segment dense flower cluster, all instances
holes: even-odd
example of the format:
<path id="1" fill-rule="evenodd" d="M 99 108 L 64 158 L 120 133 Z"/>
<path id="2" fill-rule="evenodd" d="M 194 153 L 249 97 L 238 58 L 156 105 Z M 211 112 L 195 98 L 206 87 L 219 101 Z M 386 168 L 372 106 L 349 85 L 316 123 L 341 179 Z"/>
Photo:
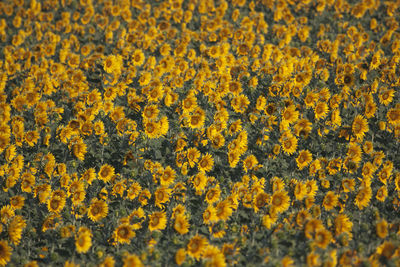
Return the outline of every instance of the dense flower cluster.
<path id="1" fill-rule="evenodd" d="M 147 0 L 4 0 L 0 5 L 0 265 L 27 266 L 163 266 L 168 264 L 218 266 L 237 265 L 306 266 L 400 265 L 400 149 L 400 71 L 399 1 L 293 0 Z"/>

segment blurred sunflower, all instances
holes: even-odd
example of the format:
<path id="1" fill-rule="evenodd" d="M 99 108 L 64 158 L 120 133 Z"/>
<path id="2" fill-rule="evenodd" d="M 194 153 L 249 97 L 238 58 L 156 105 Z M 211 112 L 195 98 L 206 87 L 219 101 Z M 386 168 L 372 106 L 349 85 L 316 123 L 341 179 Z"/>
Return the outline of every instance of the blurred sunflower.
<path id="1" fill-rule="evenodd" d="M 93 222 L 97 222 L 106 217 L 108 213 L 108 206 L 106 202 L 104 200 L 98 199 L 93 198 L 89 207 L 88 212 L 88 216 Z"/>
<path id="2" fill-rule="evenodd" d="M 279 191 L 274 192 L 271 198 L 270 203 L 272 206 L 273 211 L 277 213 L 282 213 L 288 209 L 290 205 L 290 197 L 289 197 L 287 192 L 283 190 Z"/>
<path id="3" fill-rule="evenodd" d="M 296 137 L 289 132 L 283 133 L 279 140 L 281 143 L 282 148 L 285 153 L 289 155 L 293 154 L 297 149 L 297 147 L 298 141 Z"/>
<path id="4" fill-rule="evenodd" d="M 332 236 L 331 232 L 325 229 L 319 229 L 315 234 L 314 241 L 317 246 L 323 249 L 327 249 L 326 248 L 332 241 Z"/>
<path id="5" fill-rule="evenodd" d="M 113 234 L 113 235 L 115 242 L 117 242 L 121 244 L 130 244 L 131 239 L 135 236 L 135 232 L 133 230 L 133 226 L 129 224 L 120 224 L 115 230 Z"/>
<path id="6" fill-rule="evenodd" d="M 206 153 L 201 159 L 198 164 L 198 167 L 201 172 L 207 172 L 211 171 L 214 165 L 214 160 L 212 156 L 208 153 Z"/>
<path id="7" fill-rule="evenodd" d="M 98 178 L 106 183 L 110 181 L 115 174 L 115 170 L 114 167 L 108 164 L 104 164 L 100 169 L 98 174 Z"/>
<path id="8" fill-rule="evenodd" d="M 149 230 L 151 231 L 162 230 L 166 228 L 167 220 L 166 213 L 161 211 L 159 212 L 154 212 L 150 215 L 149 216 Z"/>
<path id="9" fill-rule="evenodd" d="M 208 240 L 203 237 L 197 234 L 193 237 L 190 240 L 187 246 L 187 251 L 188 255 L 189 255 L 197 260 L 199 260 L 205 249 L 208 244 Z"/>
<path id="10" fill-rule="evenodd" d="M 302 150 L 299 152 L 299 156 L 296 159 L 297 165 L 299 169 L 300 170 L 304 169 L 312 160 L 312 155 L 310 151 L 306 150 Z"/>
<path id="11" fill-rule="evenodd" d="M 75 237 L 75 241 L 76 251 L 79 253 L 87 253 L 92 245 L 92 235 L 90 231 L 90 230 L 85 227 L 80 227 L 80 228 L 76 236 Z"/>
<path id="12" fill-rule="evenodd" d="M 6 266 L 9 261 L 10 261 L 12 253 L 12 249 L 8 244 L 6 240 L 0 240 L 0 265 L 2 266 Z"/>
<path id="13" fill-rule="evenodd" d="M 355 199 L 355 205 L 361 210 L 368 206 L 371 198 L 372 196 L 372 191 L 370 187 L 362 187 L 358 192 Z"/>
<path id="14" fill-rule="evenodd" d="M 178 233 L 182 235 L 187 233 L 189 232 L 189 228 L 190 224 L 189 224 L 188 220 L 185 215 L 181 214 L 180 214 L 175 217 L 174 225 L 173 223 L 174 228 Z"/>
<path id="15" fill-rule="evenodd" d="M 362 140 L 365 134 L 365 133 L 369 131 L 368 122 L 362 115 L 357 115 L 353 121 L 352 126 L 352 130 L 357 139 Z"/>

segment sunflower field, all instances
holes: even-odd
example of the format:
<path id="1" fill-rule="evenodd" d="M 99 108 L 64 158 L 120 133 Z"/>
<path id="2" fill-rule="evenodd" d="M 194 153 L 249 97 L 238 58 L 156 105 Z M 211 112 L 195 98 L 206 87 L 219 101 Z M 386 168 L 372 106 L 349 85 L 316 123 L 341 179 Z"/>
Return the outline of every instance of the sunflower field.
<path id="1" fill-rule="evenodd" d="M 46 0 L 2 0 L 0 7 L 0 266 L 400 266 L 400 0 Z"/>

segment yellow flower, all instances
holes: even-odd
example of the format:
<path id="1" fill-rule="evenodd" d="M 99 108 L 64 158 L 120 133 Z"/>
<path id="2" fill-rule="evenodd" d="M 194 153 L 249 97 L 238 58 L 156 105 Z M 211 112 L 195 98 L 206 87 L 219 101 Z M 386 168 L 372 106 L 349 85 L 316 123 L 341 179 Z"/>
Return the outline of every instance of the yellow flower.
<path id="1" fill-rule="evenodd" d="M 289 125 L 295 123 L 298 119 L 299 115 L 299 111 L 296 111 L 296 107 L 292 104 L 285 108 L 282 114 L 282 123 L 285 125 Z"/>
<path id="2" fill-rule="evenodd" d="M 379 238 L 384 239 L 388 234 L 388 224 L 386 220 L 382 219 L 376 225 L 376 233 Z"/>
<path id="3" fill-rule="evenodd" d="M 123 267 L 131 267 L 133 266 L 138 267 L 142 267 L 144 266 L 139 257 L 135 255 L 129 254 L 128 254 L 124 256 L 123 263 Z"/>
<path id="4" fill-rule="evenodd" d="M 107 203 L 103 200 L 97 199 L 93 198 L 95 199 L 92 199 L 91 204 L 88 210 L 88 216 L 91 220 L 95 222 L 99 221 L 107 216 L 108 212 L 108 207 Z"/>
<path id="5" fill-rule="evenodd" d="M 103 181 L 108 183 L 115 174 L 114 170 L 115 171 L 114 167 L 108 164 L 104 164 L 100 169 L 98 174 L 98 178 Z"/>
<path id="6" fill-rule="evenodd" d="M 370 187 L 362 187 L 358 192 L 356 197 L 355 200 L 355 205 L 361 210 L 368 206 L 372 195 L 372 191 Z"/>
<path id="7" fill-rule="evenodd" d="M 379 188 L 376 194 L 376 199 L 381 202 L 384 202 L 386 198 L 388 195 L 388 191 L 386 186 L 383 186 Z"/>
<path id="8" fill-rule="evenodd" d="M 122 56 L 118 55 L 119 56 L 112 55 L 108 55 L 104 61 L 103 67 L 106 72 L 109 73 L 118 73 L 121 71 L 122 63 Z"/>
<path id="9" fill-rule="evenodd" d="M 296 159 L 297 165 L 300 170 L 304 169 L 312 160 L 312 155 L 310 151 L 306 150 L 302 150 L 299 152 L 299 156 Z"/>
<path id="10" fill-rule="evenodd" d="M 226 200 L 219 202 L 216 207 L 216 215 L 218 220 L 222 220 L 225 221 L 231 216 L 233 211 L 232 208 L 231 204 Z"/>
<path id="11" fill-rule="evenodd" d="M 140 66 L 144 63 L 145 59 L 145 56 L 141 49 L 136 49 L 133 54 L 132 57 L 132 61 L 134 66 Z"/>
<path id="12" fill-rule="evenodd" d="M 160 208 L 162 208 L 165 206 L 161 204 L 168 203 L 172 189 L 170 189 L 163 187 L 161 187 L 157 189 L 154 194 L 155 198 L 155 205 Z"/>
<path id="13" fill-rule="evenodd" d="M 36 131 L 28 131 L 25 135 L 25 140 L 29 146 L 33 147 L 37 142 L 39 137 L 39 133 Z"/>
<path id="14" fill-rule="evenodd" d="M 327 249 L 326 248 L 332 241 L 332 236 L 331 232 L 325 229 L 321 229 L 317 231 L 316 230 L 314 241 L 317 246 L 323 249 Z"/>
<path id="15" fill-rule="evenodd" d="M 365 134 L 365 133 L 369 131 L 368 122 L 362 115 L 357 115 L 352 124 L 352 130 L 357 139 L 362 140 Z"/>
<path id="16" fill-rule="evenodd" d="M 387 113 L 387 122 L 392 125 L 396 126 L 400 125 L 400 108 L 391 108 Z"/>
<path id="17" fill-rule="evenodd" d="M 189 256 L 196 258 L 194 259 L 199 260 L 203 252 L 208 244 L 208 241 L 203 237 L 197 234 L 197 235 L 191 238 L 187 246 L 187 252 Z"/>
<path id="18" fill-rule="evenodd" d="M 276 222 L 278 218 L 278 214 L 276 213 L 271 213 L 269 214 L 265 214 L 262 219 L 262 223 L 267 229 L 271 229 L 271 228 Z"/>
<path id="19" fill-rule="evenodd" d="M 325 196 L 323 200 L 323 204 L 324 208 L 328 211 L 332 209 L 338 205 L 338 197 L 334 192 L 330 191 L 328 191 Z"/>
<path id="20" fill-rule="evenodd" d="M 63 209 L 65 205 L 66 201 L 64 197 L 61 197 L 57 195 L 53 196 L 48 200 L 48 201 L 47 205 L 49 212 L 60 213 Z"/>
<path id="21" fill-rule="evenodd" d="M 174 228 L 178 233 L 182 235 L 187 233 L 189 232 L 189 228 L 190 224 L 189 224 L 188 220 L 185 215 L 181 214 L 178 214 L 175 218 L 174 224 Z"/>
<path id="22" fill-rule="evenodd" d="M 388 90 L 382 90 L 381 94 L 379 94 L 379 97 L 380 103 L 386 106 L 390 104 L 393 100 L 393 98 L 395 93 L 396 92 L 392 89 Z"/>
<path id="23" fill-rule="evenodd" d="M 114 240 L 119 243 L 124 244 L 130 244 L 131 239 L 135 236 L 135 232 L 133 230 L 133 226 L 129 224 L 122 224 L 117 227 L 114 232 Z"/>
<path id="24" fill-rule="evenodd" d="M 216 209 L 211 205 L 209 205 L 205 211 L 203 213 L 203 220 L 204 224 L 210 224 L 216 222 L 218 219 L 216 215 Z"/>
<path id="25" fill-rule="evenodd" d="M 335 235 L 338 236 L 342 234 L 343 233 L 347 233 L 350 237 L 351 239 L 352 235 L 351 233 L 353 225 L 348 216 L 344 214 L 339 214 L 335 219 Z"/>
<path id="26" fill-rule="evenodd" d="M 91 239 L 92 234 L 91 233 L 88 229 L 84 227 L 80 227 L 80 228 L 76 236 L 75 237 L 75 241 L 76 251 L 79 253 L 87 253 L 90 248 L 92 245 L 92 237 Z"/>
<path id="27" fill-rule="evenodd" d="M 294 193 L 296 200 L 300 201 L 306 197 L 306 186 L 303 182 L 297 181 L 297 183 L 294 190 Z"/>
<path id="28" fill-rule="evenodd" d="M 168 166 L 164 169 L 163 173 L 160 178 L 160 184 L 163 186 L 167 186 L 172 185 L 176 177 L 176 172 L 169 166 Z"/>
<path id="29" fill-rule="evenodd" d="M 12 249 L 8 244 L 6 240 L 0 240 L 0 266 L 6 266 L 9 261 L 10 261 L 12 252 L 11 253 Z"/>
<path id="30" fill-rule="evenodd" d="M 219 185 L 217 185 L 213 188 L 209 189 L 206 195 L 205 200 L 209 205 L 216 202 L 219 199 L 221 192 Z"/>
<path id="31" fill-rule="evenodd" d="M 154 212 L 148 217 L 150 217 L 149 226 L 149 230 L 152 231 L 158 230 L 162 230 L 166 228 L 167 219 L 166 214 L 165 212 Z"/>
<path id="32" fill-rule="evenodd" d="M 186 257 L 186 252 L 184 248 L 180 248 L 176 253 L 175 256 L 175 260 L 176 264 L 180 266 L 185 261 Z"/>
<path id="33" fill-rule="evenodd" d="M 289 155 L 293 154 L 297 149 L 297 147 L 298 141 L 296 137 L 289 132 L 287 132 L 283 134 L 279 140 L 281 143 L 282 148 L 285 153 Z"/>
<path id="34" fill-rule="evenodd" d="M 318 102 L 315 107 L 314 109 L 315 119 L 318 120 L 323 119 L 327 116 L 328 110 L 329 109 L 327 103 L 325 102 Z"/>
<path id="35" fill-rule="evenodd" d="M 285 211 L 289 208 L 290 204 L 290 197 L 289 197 L 287 192 L 283 190 L 279 191 L 277 191 L 272 195 L 270 203 L 272 205 L 273 211 L 277 213 L 281 213 Z"/>
<path id="36" fill-rule="evenodd" d="M 214 160 L 212 156 L 208 153 L 201 158 L 201 159 L 198 164 L 198 167 L 201 172 L 207 172 L 211 171 L 214 165 Z"/>

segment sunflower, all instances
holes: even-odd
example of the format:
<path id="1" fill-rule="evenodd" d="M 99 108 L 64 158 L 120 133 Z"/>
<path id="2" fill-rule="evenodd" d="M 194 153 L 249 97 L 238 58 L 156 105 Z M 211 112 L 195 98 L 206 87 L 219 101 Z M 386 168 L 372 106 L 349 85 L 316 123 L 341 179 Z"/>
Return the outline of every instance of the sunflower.
<path id="1" fill-rule="evenodd" d="M 213 188 L 209 189 L 206 195 L 205 200 L 209 205 L 218 201 L 220 196 L 221 192 L 219 185 L 217 185 Z"/>
<path id="2" fill-rule="evenodd" d="M 26 131 L 25 137 L 25 141 L 29 146 L 33 147 L 37 142 L 39 137 L 39 133 L 36 131 L 28 131 L 27 133 Z"/>
<path id="3" fill-rule="evenodd" d="M 262 218 L 262 223 L 267 229 L 271 229 L 271 227 L 275 224 L 278 219 L 278 214 L 273 212 L 269 214 L 265 214 Z"/>
<path id="4" fill-rule="evenodd" d="M 24 192 L 30 193 L 31 192 L 33 187 L 35 183 L 35 176 L 28 172 L 25 172 L 21 177 L 21 190 Z"/>
<path id="5" fill-rule="evenodd" d="M 188 161 L 190 167 L 192 168 L 198 163 L 200 155 L 200 151 L 197 148 L 193 147 L 195 148 L 190 148 L 188 149 L 186 154 Z"/>
<path id="6" fill-rule="evenodd" d="M 208 153 L 201 158 L 201 159 L 198 164 L 198 167 L 201 172 L 208 172 L 212 170 L 214 164 L 214 160 L 212 156 Z"/>
<path id="7" fill-rule="evenodd" d="M 225 221 L 231 216 L 233 211 L 229 201 L 225 200 L 219 202 L 216 207 L 216 215 L 218 220 L 222 220 Z"/>
<path id="8" fill-rule="evenodd" d="M 196 193 L 197 195 L 201 195 L 203 192 L 207 184 L 207 177 L 204 172 L 199 172 L 199 173 L 191 178 L 191 184 L 192 182 L 194 189 L 195 187 Z"/>
<path id="9" fill-rule="evenodd" d="M 397 126 L 400 124 L 400 108 L 391 108 L 387 113 L 386 118 L 387 116 L 387 122 L 392 125 Z"/>
<path id="10" fill-rule="evenodd" d="M 299 152 L 299 156 L 296 159 L 297 165 L 299 169 L 300 170 L 304 169 L 312 160 L 312 155 L 310 151 L 306 150 L 302 150 Z"/>
<path id="11" fill-rule="evenodd" d="M 318 186 L 315 180 L 308 180 L 305 184 L 306 191 L 306 195 L 309 197 L 314 197 L 316 194 L 318 190 Z"/>
<path id="12" fill-rule="evenodd" d="M 270 204 L 271 204 L 274 211 L 274 212 L 278 213 L 282 213 L 288 209 L 290 205 L 290 197 L 289 197 L 287 192 L 283 190 L 282 190 L 274 192 L 271 198 Z"/>
<path id="13" fill-rule="evenodd" d="M 156 119 L 159 113 L 159 110 L 157 106 L 153 104 L 154 105 L 149 105 L 145 106 L 145 107 L 142 114 L 144 120 L 152 120 Z"/>
<path id="14" fill-rule="evenodd" d="M 208 244 L 207 239 L 199 235 L 195 235 L 197 236 L 192 237 L 189 242 L 187 246 L 187 251 L 188 255 L 189 255 L 197 260 L 199 260 L 205 249 Z"/>
<path id="15" fill-rule="evenodd" d="M 88 216 L 93 222 L 97 222 L 106 217 L 108 213 L 108 207 L 107 203 L 103 200 L 97 199 L 93 198 L 95 199 L 92 199 L 91 204 L 88 210 Z"/>
<path id="16" fill-rule="evenodd" d="M 190 224 L 189 224 L 188 220 L 185 215 L 181 214 L 178 214 L 175 218 L 174 224 L 174 228 L 179 234 L 183 235 L 189 232 L 189 228 Z"/>
<path id="17" fill-rule="evenodd" d="M 10 203 L 12 208 L 16 210 L 19 209 L 21 209 L 24 205 L 25 199 L 24 197 L 20 195 L 16 195 L 16 196 L 10 198 Z"/>
<path id="18" fill-rule="evenodd" d="M 376 112 L 377 107 L 374 101 L 368 101 L 365 103 L 364 112 L 364 116 L 368 119 L 374 117 Z"/>
<path id="19" fill-rule="evenodd" d="M 298 181 L 295 187 L 294 192 L 294 193 L 296 200 L 300 201 L 304 199 L 306 196 L 306 185 L 302 182 Z"/>
<path id="20" fill-rule="evenodd" d="M 82 139 L 81 141 L 80 141 L 73 145 L 72 149 L 75 156 L 77 158 L 81 161 L 83 161 L 85 159 L 85 155 L 87 152 L 87 146 Z"/>
<path id="21" fill-rule="evenodd" d="M 199 112 L 196 114 L 189 116 L 189 127 L 192 129 L 199 129 L 203 127 L 205 120 L 205 115 L 204 111 L 202 111 L 199 107 L 198 110 Z"/>
<path id="22" fill-rule="evenodd" d="M 104 61 L 103 67 L 106 72 L 109 73 L 119 72 L 121 68 L 122 62 L 122 57 L 118 57 L 114 55 L 108 55 Z"/>
<path id="23" fill-rule="evenodd" d="M 186 258 L 186 252 L 184 248 L 181 248 L 176 252 L 175 257 L 175 261 L 178 266 L 182 265 Z"/>
<path id="24" fill-rule="evenodd" d="M 355 199 L 355 205 L 361 210 L 368 206 L 371 198 L 372 196 L 372 191 L 370 187 L 362 187 L 358 192 Z"/>
<path id="25" fill-rule="evenodd" d="M 297 147 L 298 141 L 296 137 L 290 133 L 284 133 L 279 140 L 280 140 L 282 148 L 285 153 L 289 155 L 293 154 L 297 149 Z"/>
<path id="26" fill-rule="evenodd" d="M 160 208 L 163 208 L 164 206 L 163 204 L 168 202 L 170 198 L 170 196 L 172 189 L 170 189 L 163 187 L 161 187 L 157 189 L 154 194 L 155 198 L 155 205 Z"/>
<path id="27" fill-rule="evenodd" d="M 0 240 L 0 266 L 6 266 L 7 264 L 10 260 L 12 252 L 11 253 L 12 249 L 8 244 L 6 240 Z"/>
<path id="28" fill-rule="evenodd" d="M 87 184 L 91 185 L 93 180 L 97 179 L 96 178 L 96 173 L 94 168 L 90 168 L 88 169 L 82 174 L 81 178 L 82 180 L 87 182 Z"/>
<path id="29" fill-rule="evenodd" d="M 128 224 L 121 224 L 115 229 L 114 234 L 114 238 L 115 242 L 117 242 L 121 244 L 130 244 L 131 239 L 135 236 L 135 233 L 132 225 Z"/>
<path id="30" fill-rule="evenodd" d="M 253 201 L 253 208 L 256 213 L 262 208 L 266 205 L 270 197 L 271 196 L 264 192 L 259 192 L 255 197 Z"/>
<path id="31" fill-rule="evenodd" d="M 156 138 L 160 136 L 160 133 L 159 124 L 155 122 L 151 121 L 148 121 L 144 123 L 145 133 L 148 138 L 152 139 Z"/>
<path id="32" fill-rule="evenodd" d="M 132 61 L 134 66 L 140 66 L 144 63 L 145 59 L 145 56 L 142 50 L 140 49 L 136 49 L 133 53 L 132 57 Z"/>
<path id="33" fill-rule="evenodd" d="M 100 169 L 98 174 L 98 178 L 103 181 L 105 182 L 109 182 L 115 174 L 115 170 L 114 167 L 108 164 L 104 164 Z"/>
<path id="34" fill-rule="evenodd" d="M 52 196 L 48 201 L 47 205 L 49 212 L 60 213 L 63 209 L 65 205 L 66 201 L 64 197 L 60 197 L 56 195 L 57 196 Z"/>
<path id="35" fill-rule="evenodd" d="M 345 193 L 352 192 L 355 188 L 355 180 L 350 178 L 345 178 L 344 180 L 343 178 L 342 185 L 343 190 Z"/>
<path id="36" fill-rule="evenodd" d="M 282 123 L 285 125 L 289 125 L 295 123 L 298 119 L 299 115 L 299 111 L 296 111 L 296 107 L 292 104 L 287 107 L 286 107 L 282 113 Z"/>
<path id="37" fill-rule="evenodd" d="M 393 98 L 395 93 L 396 92 L 392 89 L 388 90 L 382 90 L 382 91 L 379 95 L 379 97 L 380 103 L 386 106 L 390 104 L 393 100 Z"/>
<path id="38" fill-rule="evenodd" d="M 299 211 L 296 216 L 296 222 L 298 226 L 303 227 L 306 221 L 311 218 L 311 215 L 307 210 L 303 209 Z"/>
<path id="39" fill-rule="evenodd" d="M 352 130 L 357 139 L 362 140 L 365 134 L 365 133 L 369 131 L 368 122 L 362 115 L 357 115 L 352 124 Z"/>
<path id="40" fill-rule="evenodd" d="M 327 249 L 326 248 L 332 241 L 332 236 L 331 232 L 325 229 L 319 229 L 315 234 L 314 241 L 317 246 L 323 249 Z"/>
<path id="41" fill-rule="evenodd" d="M 194 92 L 191 91 L 187 96 L 182 102 L 182 104 L 183 114 L 187 114 L 190 112 L 194 111 L 197 107 L 197 99 L 194 93 Z"/>
<path id="42" fill-rule="evenodd" d="M 217 221 L 218 219 L 216 213 L 216 209 L 211 205 L 209 205 L 205 211 L 203 213 L 203 220 L 204 224 L 208 225 Z"/>
<path id="43" fill-rule="evenodd" d="M 158 230 L 162 230 L 166 228 L 167 220 L 166 213 L 161 211 L 159 212 L 153 212 L 149 217 L 149 230 L 152 231 Z"/>
<path id="44" fill-rule="evenodd" d="M 353 224 L 347 215 L 343 214 L 339 214 L 335 219 L 334 223 L 335 225 L 335 233 L 336 237 L 342 234 L 343 233 L 347 233 L 351 239 L 352 237 L 351 231 L 352 231 Z"/>
<path id="45" fill-rule="evenodd" d="M 81 227 L 78 232 L 78 233 L 75 237 L 75 241 L 76 251 L 79 253 L 87 253 L 92 245 L 92 237 L 91 239 L 92 234 L 90 232 L 87 228 Z"/>
<path id="46" fill-rule="evenodd" d="M 167 186 L 172 185 L 176 177 L 176 172 L 169 166 L 168 166 L 164 169 L 163 173 L 160 178 L 160 184 L 163 186 Z"/>
<path id="47" fill-rule="evenodd" d="M 334 192 L 330 191 L 328 191 L 325 196 L 323 200 L 323 204 L 324 208 L 328 211 L 332 209 L 338 205 L 338 197 Z"/>
<path id="48" fill-rule="evenodd" d="M 386 220 L 382 219 L 376 225 L 376 233 L 379 238 L 384 239 L 388 234 L 388 224 Z"/>
<path id="49" fill-rule="evenodd" d="M 384 202 L 386 198 L 388 195 L 388 191 L 386 186 L 383 186 L 379 188 L 376 194 L 376 199 L 381 202 Z"/>
<path id="50" fill-rule="evenodd" d="M 327 103 L 325 102 L 318 102 L 314 108 L 315 119 L 318 121 L 318 120 L 323 119 L 327 116 L 328 110 L 329 109 Z"/>

